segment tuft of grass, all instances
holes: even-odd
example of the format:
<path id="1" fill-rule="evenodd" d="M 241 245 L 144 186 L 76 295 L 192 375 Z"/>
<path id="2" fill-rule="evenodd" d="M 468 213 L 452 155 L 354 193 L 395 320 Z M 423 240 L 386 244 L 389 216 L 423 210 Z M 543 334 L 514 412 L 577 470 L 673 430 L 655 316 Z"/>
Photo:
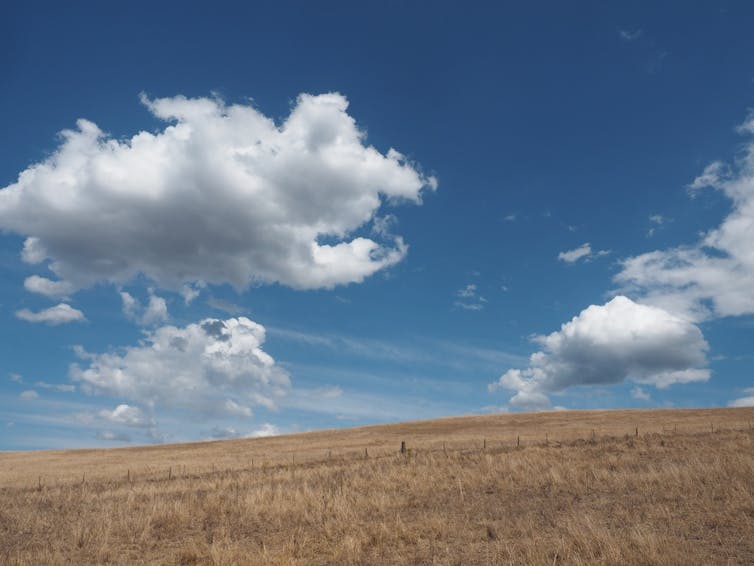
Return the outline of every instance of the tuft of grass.
<path id="1" fill-rule="evenodd" d="M 0 563 L 23 566 L 35 564 L 550 564 L 754 564 L 754 435 L 748 423 L 754 419 L 754 409 L 567 412 L 469 417 L 312 433 L 284 437 L 107 450 L 7 453 L 0 455 Z M 402 439 L 411 451 L 399 454 Z"/>

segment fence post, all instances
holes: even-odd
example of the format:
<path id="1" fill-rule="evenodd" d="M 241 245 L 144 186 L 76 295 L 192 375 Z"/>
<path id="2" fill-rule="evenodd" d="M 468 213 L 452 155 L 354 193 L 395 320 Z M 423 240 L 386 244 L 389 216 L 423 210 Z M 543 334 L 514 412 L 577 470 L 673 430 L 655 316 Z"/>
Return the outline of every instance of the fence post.
<path id="1" fill-rule="evenodd" d="M 520 435 L 518 435 L 517 438 L 517 448 L 520 447 Z"/>
<path id="2" fill-rule="evenodd" d="M 406 452 L 406 445 L 405 441 L 401 441 L 401 445 L 400 452 L 401 454 L 405 454 Z"/>
<path id="3" fill-rule="evenodd" d="M 168 479 L 171 480 L 172 478 L 172 467 L 170 467 L 169 470 Z"/>

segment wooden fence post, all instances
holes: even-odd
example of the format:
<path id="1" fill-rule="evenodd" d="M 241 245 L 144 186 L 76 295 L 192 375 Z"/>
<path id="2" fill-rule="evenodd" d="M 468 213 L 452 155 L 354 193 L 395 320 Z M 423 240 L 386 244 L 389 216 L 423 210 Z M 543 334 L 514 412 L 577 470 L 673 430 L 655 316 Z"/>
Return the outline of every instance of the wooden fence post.
<path id="1" fill-rule="evenodd" d="M 401 454 L 405 454 L 406 452 L 406 445 L 405 441 L 401 441 L 401 445 L 400 452 Z"/>

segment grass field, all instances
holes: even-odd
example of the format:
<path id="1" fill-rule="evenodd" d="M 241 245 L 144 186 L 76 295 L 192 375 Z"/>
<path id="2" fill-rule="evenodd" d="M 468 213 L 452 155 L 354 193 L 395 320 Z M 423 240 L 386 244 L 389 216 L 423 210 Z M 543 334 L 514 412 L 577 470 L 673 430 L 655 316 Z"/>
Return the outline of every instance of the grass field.
<path id="1" fill-rule="evenodd" d="M 267 438 L 118 449 L 0 453 L 0 563 L 12 565 L 69 564 L 653 564 L 754 564 L 754 408 L 701 410 L 585 411 L 465 417 Z M 399 453 L 402 440 L 407 444 L 406 454 Z"/>

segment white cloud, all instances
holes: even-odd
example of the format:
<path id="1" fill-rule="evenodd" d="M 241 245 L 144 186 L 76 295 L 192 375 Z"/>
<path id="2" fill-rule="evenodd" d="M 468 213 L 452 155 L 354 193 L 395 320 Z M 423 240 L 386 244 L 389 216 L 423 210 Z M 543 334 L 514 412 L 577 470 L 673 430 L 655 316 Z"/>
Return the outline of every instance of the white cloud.
<path id="1" fill-rule="evenodd" d="M 199 281 L 193 284 L 186 284 L 182 285 L 178 292 L 183 297 L 185 305 L 189 305 L 201 294 L 201 290 L 205 285 L 203 281 Z"/>
<path id="2" fill-rule="evenodd" d="M 651 237 L 663 226 L 668 223 L 673 222 L 673 219 L 659 214 L 651 214 L 648 218 L 651 225 L 647 232 L 647 237 Z"/>
<path id="3" fill-rule="evenodd" d="M 286 395 L 290 387 L 289 377 L 262 348 L 265 338 L 265 327 L 243 317 L 224 320 L 208 319 L 182 327 L 164 326 L 145 333 L 145 337 L 138 345 L 124 348 L 122 353 L 87 353 L 80 347 L 76 349 L 78 356 L 85 362 L 86 368 L 74 363 L 70 369 L 70 377 L 81 384 L 81 389 L 90 394 L 101 394 L 123 399 L 144 407 L 152 414 L 165 410 L 185 411 L 194 416 L 224 416 L 251 417 L 253 404 L 274 408 L 277 401 Z"/>
<path id="4" fill-rule="evenodd" d="M 254 430 L 245 436 L 252 438 L 256 438 L 276 436 L 280 435 L 281 433 L 280 429 L 276 426 L 272 424 L 268 423 L 264 423 L 258 428 Z"/>
<path id="5" fill-rule="evenodd" d="M 589 256 L 592 252 L 591 247 L 589 243 L 586 243 L 574 249 L 558 253 L 558 259 L 562 261 L 569 263 L 573 263 L 581 259 Z"/>
<path id="6" fill-rule="evenodd" d="M 103 280 L 123 285 L 141 273 L 163 288 L 177 291 L 194 282 L 229 283 L 240 290 L 257 283 L 279 283 L 299 289 L 327 288 L 359 281 L 402 260 L 408 248 L 399 236 L 371 239 L 354 233 L 372 221 L 383 205 L 406 201 L 420 204 L 423 190 L 435 190 L 438 181 L 424 175 L 394 148 L 383 154 L 365 143 L 366 135 L 347 112 L 348 100 L 338 93 L 315 95 L 301 94 L 287 119 L 279 125 L 248 104 L 227 105 L 218 99 L 177 97 L 142 101 L 155 117 L 169 124 L 155 134 L 143 130 L 128 140 L 113 139 L 88 120 L 78 120 L 76 129 L 61 132 L 62 143 L 50 157 L 21 171 L 17 182 L 0 190 L 0 228 L 26 236 L 22 257 L 29 264 L 47 264 L 57 279 L 30 277 L 26 288 L 49 295 L 61 295 Z"/>
<path id="7" fill-rule="evenodd" d="M 458 290 L 455 294 L 458 299 L 454 302 L 454 306 L 465 310 L 476 311 L 482 310 L 487 302 L 487 299 L 479 294 L 476 284 L 467 284 L 466 286 Z"/>
<path id="8" fill-rule="evenodd" d="M 39 394 L 36 391 L 32 390 L 27 390 L 22 392 L 19 396 L 22 400 L 27 401 L 35 400 L 39 398 Z"/>
<path id="9" fill-rule="evenodd" d="M 166 321 L 169 317 L 167 306 L 165 299 L 154 294 L 153 290 L 149 288 L 149 298 L 146 306 L 144 306 L 134 297 L 129 293 L 125 291 L 118 291 L 122 301 L 123 311 L 127 318 L 143 326 L 151 326 Z"/>
<path id="10" fill-rule="evenodd" d="M 101 410 L 97 415 L 105 421 L 115 424 L 132 427 L 145 428 L 156 426 L 154 420 L 146 415 L 142 410 L 137 407 L 124 404 L 120 404 L 113 411 Z"/>
<path id="11" fill-rule="evenodd" d="M 37 275 L 33 275 L 25 279 L 24 284 L 25 289 L 30 292 L 39 294 L 50 297 L 64 297 L 75 291 L 74 286 L 65 281 L 54 281 Z"/>
<path id="12" fill-rule="evenodd" d="M 642 298 L 642 302 L 656 305 L 694 321 L 699 321 L 719 317 L 754 314 L 754 208 L 754 143 L 749 141 L 735 167 L 731 168 L 718 161 L 711 164 L 688 186 L 693 195 L 706 188 L 718 189 L 731 200 L 732 210 L 719 226 L 707 232 L 698 242 L 674 248 L 652 251 L 622 261 L 622 269 L 615 278 L 622 291 Z M 746 124 L 754 123 L 750 120 L 738 129 L 744 133 L 752 133 Z"/>
<path id="13" fill-rule="evenodd" d="M 568 263 L 574 263 L 579 260 L 584 259 L 586 262 L 596 258 L 603 257 L 610 254 L 610 250 L 598 250 L 593 252 L 590 243 L 586 243 L 574 249 L 558 253 L 558 260 Z"/>
<path id="14" fill-rule="evenodd" d="M 630 393 L 632 398 L 643 401 L 651 401 L 651 395 L 647 391 L 642 388 L 637 386 L 631 389 Z"/>
<path id="15" fill-rule="evenodd" d="M 17 383 L 22 383 L 24 382 L 23 378 L 20 374 L 16 373 L 10 373 L 9 375 L 9 379 L 14 382 Z"/>
<path id="16" fill-rule="evenodd" d="M 509 403 L 512 407 L 527 409 L 544 409 L 550 407 L 549 394 L 561 392 L 570 387 L 582 385 L 602 385 L 618 383 L 627 380 L 662 388 L 673 384 L 708 380 L 710 373 L 705 367 L 708 345 L 699 329 L 689 322 L 656 307 L 638 304 L 623 296 L 619 296 L 602 306 L 592 305 L 550 335 L 534 337 L 543 350 L 532 354 L 527 369 L 510 369 L 489 387 L 490 391 L 505 389 L 516 391 Z"/>
<path id="17" fill-rule="evenodd" d="M 22 309 L 16 312 L 16 317 L 22 320 L 34 323 L 43 323 L 54 326 L 68 323 L 85 321 L 86 319 L 82 311 L 76 309 L 65 303 L 61 303 L 52 307 L 36 312 L 26 309 Z"/>
<path id="18" fill-rule="evenodd" d="M 745 388 L 742 392 L 745 396 L 733 400 L 728 403 L 728 407 L 754 407 L 754 387 L 749 388 Z"/>

